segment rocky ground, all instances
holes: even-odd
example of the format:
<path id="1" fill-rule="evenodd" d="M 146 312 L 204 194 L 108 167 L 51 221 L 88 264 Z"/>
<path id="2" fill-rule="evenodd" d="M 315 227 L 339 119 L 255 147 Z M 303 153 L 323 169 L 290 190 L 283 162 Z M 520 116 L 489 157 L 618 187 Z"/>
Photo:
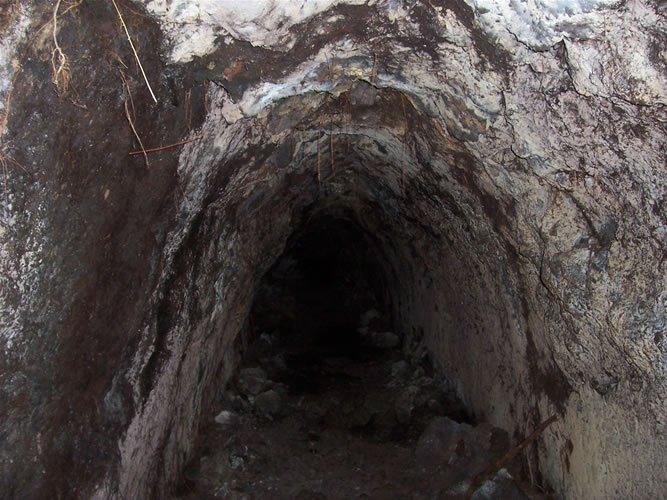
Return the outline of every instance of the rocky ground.
<path id="1" fill-rule="evenodd" d="M 391 499 L 464 498 L 471 479 L 509 449 L 510 439 L 506 432 L 487 423 L 471 425 L 462 406 L 428 366 L 413 366 L 397 349 L 398 337 L 390 332 L 374 332 L 362 329 L 362 333 L 337 343 L 331 335 L 329 343 L 314 345 L 272 334 L 263 334 L 251 345 L 243 366 L 225 392 L 201 437 L 196 457 L 185 470 L 179 498 L 190 499 L 214 498 L 237 499 L 287 498 L 294 499 L 341 499 L 356 498 Z M 483 483 L 472 499 L 518 499 L 547 497 L 528 493 L 526 486 L 515 481 L 506 469 L 502 469 Z"/>

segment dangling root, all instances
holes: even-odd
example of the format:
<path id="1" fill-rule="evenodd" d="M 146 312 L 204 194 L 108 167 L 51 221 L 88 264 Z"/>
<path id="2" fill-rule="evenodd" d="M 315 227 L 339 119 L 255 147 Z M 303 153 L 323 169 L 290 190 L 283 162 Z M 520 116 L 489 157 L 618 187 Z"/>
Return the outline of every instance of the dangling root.
<path id="1" fill-rule="evenodd" d="M 52 66 L 52 81 L 56 88 L 57 93 L 60 95 L 64 94 L 68 88 L 71 77 L 68 58 L 64 53 L 58 43 L 57 36 L 57 25 L 58 11 L 62 0 L 58 0 L 53 13 L 53 36 L 54 48 L 52 52 L 51 62 Z"/>
<path id="2" fill-rule="evenodd" d="M 116 0 L 111 0 L 116 10 L 120 20 L 122 26 L 125 32 L 127 39 L 134 54 L 149 91 L 155 103 L 158 102 L 148 80 L 147 76 L 142 65 L 137 52 L 131 38 L 127 27 L 124 21 L 119 8 L 115 1 Z"/>
<path id="3" fill-rule="evenodd" d="M 146 167 L 150 168 L 148 157 L 146 150 L 140 137 L 134 125 L 128 104 L 128 100 L 132 108 L 134 115 L 134 106 L 129 86 L 125 77 L 125 76 L 121 70 L 120 74 L 125 88 L 126 96 L 124 103 L 126 117 L 135 136 L 141 148 L 141 152 L 143 153 L 145 160 Z"/>

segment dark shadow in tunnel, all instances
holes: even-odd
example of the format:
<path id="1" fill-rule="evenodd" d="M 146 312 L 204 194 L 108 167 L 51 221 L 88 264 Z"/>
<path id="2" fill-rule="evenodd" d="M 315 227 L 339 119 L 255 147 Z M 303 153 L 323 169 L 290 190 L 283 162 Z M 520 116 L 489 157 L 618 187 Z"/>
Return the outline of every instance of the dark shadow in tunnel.
<path id="1" fill-rule="evenodd" d="M 412 374 L 420 372 L 430 377 L 434 375 L 431 363 L 423 360 L 407 365 L 401 350 L 403 339 L 392 320 L 389 287 L 395 286 L 390 269 L 391 265 L 374 235 L 370 234 L 351 218 L 337 215 L 321 215 L 313 218 L 289 240 L 283 253 L 264 277 L 256 294 L 249 318 L 248 347 L 243 359 L 244 366 L 261 366 L 266 370 L 269 378 L 284 385 L 292 396 L 303 394 L 315 396 L 329 392 L 336 386 L 343 392 L 354 391 L 361 380 L 366 384 L 382 386 L 388 383 L 396 363 Z M 469 420 L 461 405 L 449 401 L 443 410 L 458 420 Z M 379 365 L 385 366 L 384 375 L 371 383 L 368 376 Z M 397 439 L 404 436 L 403 430 L 391 435 Z M 356 372 L 354 377 L 347 376 L 350 371 Z M 371 424 L 367 430 L 375 431 Z"/>
<path id="2" fill-rule="evenodd" d="M 400 337 L 393 331 L 387 299 L 384 261 L 373 238 L 349 218 L 331 215 L 321 215 L 313 218 L 287 242 L 285 251 L 265 276 L 256 294 L 249 320 L 249 347 L 243 363 L 282 368 L 268 374 L 275 380 L 284 384 L 292 395 L 303 393 L 317 394 L 345 381 L 322 373 L 322 366 L 333 361 L 370 363 L 400 355 Z M 384 335 L 385 343 L 378 346 L 378 335 Z M 280 358 L 278 363 L 266 362 L 269 357 Z"/>
<path id="3" fill-rule="evenodd" d="M 266 275 L 256 295 L 250 318 L 252 337 L 263 333 L 277 336 L 285 349 L 310 350 L 312 354 L 358 356 L 362 351 L 368 353 L 370 346 L 359 333 L 360 319 L 371 310 L 373 328 L 391 330 L 387 304 L 384 295 L 385 278 L 380 265 L 381 259 L 369 237 L 358 225 L 347 219 L 331 216 L 320 216 L 291 238 L 284 253 Z"/>

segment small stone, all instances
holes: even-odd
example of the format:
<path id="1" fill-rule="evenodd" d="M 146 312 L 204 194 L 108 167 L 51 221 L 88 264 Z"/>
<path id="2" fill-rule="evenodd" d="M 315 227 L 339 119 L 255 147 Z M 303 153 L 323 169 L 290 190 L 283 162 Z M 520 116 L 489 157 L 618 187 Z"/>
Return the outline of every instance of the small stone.
<path id="1" fill-rule="evenodd" d="M 267 376 L 265 371 L 259 367 L 254 367 L 252 368 L 245 368 L 240 371 L 238 378 L 239 389 L 245 394 L 256 395 L 260 393 L 265 388 L 267 381 Z"/>
<path id="2" fill-rule="evenodd" d="M 409 370 L 409 365 L 405 360 L 401 360 L 394 363 L 391 368 L 391 377 L 394 378 L 399 377 L 403 377 Z"/>
<path id="3" fill-rule="evenodd" d="M 268 346 L 273 346 L 275 342 L 275 337 L 268 333 L 265 332 L 260 335 L 259 340 L 261 342 Z"/>
<path id="4" fill-rule="evenodd" d="M 269 416 L 275 416 L 279 414 L 282 408 L 282 403 L 283 403 L 281 395 L 276 390 L 268 390 L 256 396 L 255 401 L 255 406 L 258 411 Z"/>
<path id="5" fill-rule="evenodd" d="M 396 417 L 399 423 L 404 424 L 408 424 L 415 406 L 415 399 L 419 391 L 418 387 L 412 386 L 408 386 L 400 391 L 395 403 L 395 407 Z"/>
<path id="6" fill-rule="evenodd" d="M 427 376 L 423 376 L 414 380 L 413 383 L 418 386 L 422 388 L 427 388 L 433 385 L 434 382 L 432 378 Z"/>
<path id="7" fill-rule="evenodd" d="M 472 500 L 527 500 L 528 498 L 519 488 L 514 481 L 512 477 L 505 469 L 500 469 L 492 479 L 484 481 L 471 497 Z"/>
<path id="8" fill-rule="evenodd" d="M 223 410 L 214 418 L 215 422 L 222 425 L 227 425 L 235 423 L 238 419 L 238 415 L 230 411 Z"/>
<path id="9" fill-rule="evenodd" d="M 423 464 L 438 463 L 448 463 L 450 458 L 455 454 L 458 443 L 462 436 L 472 428 L 467 424 L 460 424 L 446 417 L 437 417 L 432 420 L 419 438 L 416 449 L 416 457 L 419 462 Z"/>
<path id="10" fill-rule="evenodd" d="M 229 459 L 230 464 L 232 469 L 235 470 L 239 470 L 244 471 L 245 469 L 245 461 L 243 457 L 234 454 L 230 454 Z"/>
<path id="11" fill-rule="evenodd" d="M 367 327 L 370 325 L 371 321 L 375 319 L 380 318 L 380 313 L 375 309 L 370 309 L 362 314 L 360 318 L 359 323 L 360 328 Z"/>
<path id="12" fill-rule="evenodd" d="M 474 456 L 476 455 L 500 457 L 509 449 L 509 437 L 506 431 L 495 427 L 491 424 L 487 422 L 483 422 L 474 427 L 471 431 L 464 436 L 465 456 Z"/>

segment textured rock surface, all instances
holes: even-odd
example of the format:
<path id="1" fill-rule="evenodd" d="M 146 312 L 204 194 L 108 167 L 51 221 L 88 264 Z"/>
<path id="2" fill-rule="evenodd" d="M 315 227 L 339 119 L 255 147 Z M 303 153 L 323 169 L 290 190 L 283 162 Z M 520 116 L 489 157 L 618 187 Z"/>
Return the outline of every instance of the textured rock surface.
<path id="1" fill-rule="evenodd" d="M 530 458 L 542 484 L 564 498 L 651 498 L 664 493 L 667 402 L 665 152 L 666 99 L 665 5 L 652 2 L 381 1 L 247 2 L 118 2 L 159 102 L 153 103 L 111 3 L 87 0 L 60 16 L 56 37 L 69 59 L 71 86 L 58 96 L 51 81 L 53 3 L 4 1 L 0 22 L 0 115 L 3 167 L 0 232 L 0 474 L 0 497 L 164 497 L 187 461 L 203 412 L 237 365 L 244 342 L 244 323 L 259 281 L 291 237 L 320 216 L 333 216 L 356 223 L 355 246 L 373 254 L 407 353 L 429 353 L 476 417 L 521 435 L 555 412 L 560 414 Z M 151 154 L 149 160 L 126 154 L 139 148 L 125 110 L 146 148 L 204 136 L 186 145 Z"/>

